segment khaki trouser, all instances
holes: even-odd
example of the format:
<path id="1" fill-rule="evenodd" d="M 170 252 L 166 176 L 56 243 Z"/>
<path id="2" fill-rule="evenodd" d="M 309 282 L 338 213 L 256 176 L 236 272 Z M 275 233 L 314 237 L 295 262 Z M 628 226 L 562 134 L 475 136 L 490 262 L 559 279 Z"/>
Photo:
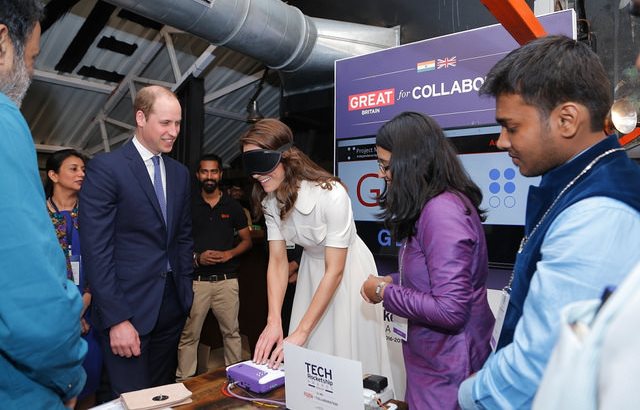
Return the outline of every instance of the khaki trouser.
<path id="1" fill-rule="evenodd" d="M 239 306 L 239 288 L 237 279 L 229 279 L 215 282 L 201 281 L 193 281 L 194 297 L 190 315 L 184 327 L 178 347 L 178 365 L 175 378 L 179 381 L 195 375 L 197 367 L 197 351 L 202 327 L 209 309 L 211 309 L 219 324 L 223 339 L 225 364 L 229 365 L 241 361 L 241 341 L 238 318 Z"/>

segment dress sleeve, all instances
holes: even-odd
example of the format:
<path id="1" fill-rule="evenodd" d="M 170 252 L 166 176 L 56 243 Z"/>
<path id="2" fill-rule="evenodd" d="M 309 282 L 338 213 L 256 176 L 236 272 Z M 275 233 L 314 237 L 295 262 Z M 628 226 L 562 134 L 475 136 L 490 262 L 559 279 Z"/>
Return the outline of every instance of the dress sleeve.
<path id="1" fill-rule="evenodd" d="M 417 289 L 392 285 L 385 289 L 384 306 L 389 311 L 426 325 L 456 331 L 464 327 L 470 314 L 471 298 L 473 293 L 472 276 L 472 268 L 476 262 L 474 258 L 478 244 L 478 234 L 474 227 L 472 215 L 466 215 L 466 208 L 461 199 L 453 194 L 445 194 L 434 198 L 425 206 L 417 224 L 417 233 L 412 239 L 412 247 L 419 248 L 424 257 L 424 269 L 419 266 L 412 269 L 422 269 L 428 277 L 429 289 Z"/>
<path id="2" fill-rule="evenodd" d="M 322 218 L 327 227 L 325 246 L 340 248 L 348 248 L 355 228 L 353 220 L 353 216 L 350 199 L 344 187 L 340 183 L 335 183 L 331 190 L 323 190 L 322 198 L 317 205 L 322 213 Z"/>
<path id="3" fill-rule="evenodd" d="M 274 240 L 284 240 L 284 236 L 281 230 L 281 222 L 277 207 L 275 198 L 268 197 L 263 200 L 263 207 L 266 227 L 267 229 L 267 237 L 269 241 Z"/>

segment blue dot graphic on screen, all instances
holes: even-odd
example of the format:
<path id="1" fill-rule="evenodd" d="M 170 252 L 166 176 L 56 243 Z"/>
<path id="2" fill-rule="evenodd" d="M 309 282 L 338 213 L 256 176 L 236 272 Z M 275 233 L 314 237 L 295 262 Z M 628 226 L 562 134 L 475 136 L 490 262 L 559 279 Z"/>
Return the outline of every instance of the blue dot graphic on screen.
<path id="1" fill-rule="evenodd" d="M 516 184 L 514 180 L 516 176 L 516 169 L 513 167 L 506 167 L 508 168 L 501 169 L 493 168 L 489 170 L 488 175 L 490 179 L 488 186 L 488 192 L 493 195 L 489 198 L 489 206 L 492 208 L 499 208 L 503 207 L 508 208 L 513 208 L 516 204 L 516 199 L 513 195 L 517 188 Z"/>
<path id="2" fill-rule="evenodd" d="M 509 208 L 513 208 L 516 204 L 516 201 L 514 197 L 512 196 L 506 196 L 504 200 L 504 203 L 505 207 Z"/>
<path id="3" fill-rule="evenodd" d="M 511 180 L 515 177 L 516 173 L 514 168 L 506 168 L 503 174 L 506 179 Z"/>
<path id="4" fill-rule="evenodd" d="M 509 194 L 511 194 L 515 192 L 516 188 L 515 184 L 512 182 L 508 182 L 504 184 L 504 191 Z"/>

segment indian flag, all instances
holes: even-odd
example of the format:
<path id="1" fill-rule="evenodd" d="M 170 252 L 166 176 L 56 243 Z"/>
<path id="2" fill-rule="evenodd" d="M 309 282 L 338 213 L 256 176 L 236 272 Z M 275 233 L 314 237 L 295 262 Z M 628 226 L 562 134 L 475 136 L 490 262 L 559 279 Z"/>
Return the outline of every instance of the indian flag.
<path id="1" fill-rule="evenodd" d="M 436 61 L 434 60 L 428 60 L 430 61 L 425 61 L 417 63 L 417 67 L 416 68 L 418 73 L 428 71 L 432 71 L 436 69 Z"/>

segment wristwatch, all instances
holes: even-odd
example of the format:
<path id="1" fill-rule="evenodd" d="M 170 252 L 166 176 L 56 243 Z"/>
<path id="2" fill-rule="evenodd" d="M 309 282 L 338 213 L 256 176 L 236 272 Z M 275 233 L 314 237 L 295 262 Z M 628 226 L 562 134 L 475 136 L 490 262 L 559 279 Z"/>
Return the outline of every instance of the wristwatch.
<path id="1" fill-rule="evenodd" d="M 383 280 L 382 280 L 378 282 L 375 289 L 375 293 L 378 299 L 378 301 L 382 301 L 382 291 L 387 284 L 387 282 Z"/>
<path id="2" fill-rule="evenodd" d="M 200 254 L 196 252 L 193 252 L 193 263 L 195 267 L 199 267 L 199 258 Z"/>

